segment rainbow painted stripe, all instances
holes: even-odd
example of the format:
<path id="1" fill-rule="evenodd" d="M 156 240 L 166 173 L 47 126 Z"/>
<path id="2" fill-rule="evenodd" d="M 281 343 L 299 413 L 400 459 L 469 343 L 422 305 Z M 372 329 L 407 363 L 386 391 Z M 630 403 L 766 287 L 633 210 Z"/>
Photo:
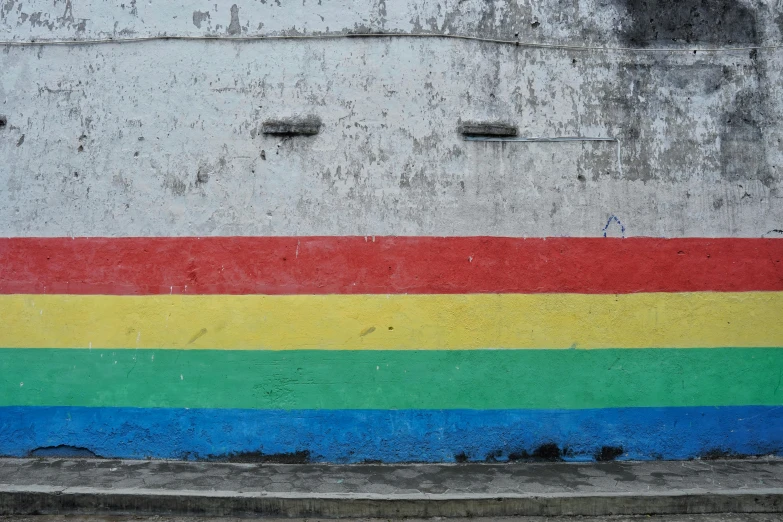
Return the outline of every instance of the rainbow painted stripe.
<path id="1" fill-rule="evenodd" d="M 670 239 L 344 237 L 238 238 L 17 238 L 0 240 L 0 423 L 0 454 L 23 455 L 40 446 L 83 446 L 105 456 L 130 457 L 201 458 L 247 451 L 307 454 L 312 461 L 435 461 L 466 457 L 501 460 L 534 454 L 536 445 L 557 444 L 566 459 L 591 459 L 605 446 L 623 447 L 623 458 L 686 458 L 710 452 L 755 453 L 782 452 L 783 432 L 783 239 Z"/>

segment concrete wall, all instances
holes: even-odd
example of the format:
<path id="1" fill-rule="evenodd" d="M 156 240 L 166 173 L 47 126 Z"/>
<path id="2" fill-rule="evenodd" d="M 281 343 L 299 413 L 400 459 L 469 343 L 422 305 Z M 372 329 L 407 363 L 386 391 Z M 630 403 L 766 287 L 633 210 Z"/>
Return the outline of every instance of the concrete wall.
<path id="1" fill-rule="evenodd" d="M 781 164 L 781 53 L 777 50 L 663 53 L 659 52 L 540 49 L 450 39 L 378 38 L 239 42 L 163 41 L 103 45 L 3 47 L 1 95 L 8 123 L 0 138 L 4 178 L 0 214 L 8 236 L 392 234 L 427 235 L 597 236 L 612 214 L 624 223 L 627 236 L 761 236 L 783 227 L 779 169 Z M 301 35 L 383 31 L 467 35 L 556 44 L 688 49 L 775 44 L 780 41 L 780 9 L 773 3 L 713 2 L 532 2 L 468 0 L 451 2 L 249 2 L 232 6 L 193 2 L 140 3 L 5 1 L 1 10 L 5 37 L 13 41 L 128 38 L 164 35 Z M 461 120 L 504 120 L 518 125 L 522 136 L 598 136 L 620 140 L 619 160 L 615 143 L 493 144 L 463 142 L 455 130 Z M 319 115 L 324 125 L 317 137 L 283 140 L 258 134 L 263 120 L 300 114 Z"/>
<path id="2" fill-rule="evenodd" d="M 198 1 L 4 0 L 0 2 L 0 236 L 0 315 L 7 325 L 0 333 L 0 454 L 41 455 L 67 451 L 106 456 L 304 461 L 420 461 L 670 458 L 779 453 L 783 447 L 783 329 L 783 197 L 780 172 L 783 165 L 783 6 L 776 1 L 722 0 L 264 0 L 230 4 Z M 465 141 L 457 126 L 476 121 L 510 123 L 526 138 L 600 138 L 604 141 L 516 142 Z M 306 117 L 322 121 L 316 136 L 265 135 L 264 122 Z"/>

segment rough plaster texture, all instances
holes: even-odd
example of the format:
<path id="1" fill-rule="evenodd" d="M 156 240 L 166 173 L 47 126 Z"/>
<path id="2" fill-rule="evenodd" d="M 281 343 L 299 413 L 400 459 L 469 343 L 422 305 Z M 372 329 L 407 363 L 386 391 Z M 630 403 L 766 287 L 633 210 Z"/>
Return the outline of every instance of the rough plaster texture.
<path id="1" fill-rule="evenodd" d="M 1 54 L 0 112 L 9 122 L 0 132 L 0 216 L 7 236 L 109 235 L 436 235 L 591 236 L 607 235 L 777 237 L 783 227 L 782 156 L 783 62 L 780 49 L 707 52 L 580 51 L 530 48 L 452 39 L 402 37 L 236 42 L 164 41 L 83 46 L 3 47 Z M 682 49 L 776 44 L 780 39 L 783 9 L 777 2 L 629 0 L 559 2 L 483 0 L 401 2 L 359 1 L 209 3 L 129 1 L 118 5 L 101 2 L 5 0 L 0 6 L 3 40 L 125 38 L 161 35 L 220 36 L 416 32 L 508 38 L 539 42 Z M 517 125 L 521 137 L 592 136 L 614 138 L 617 142 L 485 143 L 463 141 L 457 130 L 462 121 L 501 121 Z M 313 114 L 324 122 L 317 136 L 279 137 L 261 134 L 263 121 Z"/>

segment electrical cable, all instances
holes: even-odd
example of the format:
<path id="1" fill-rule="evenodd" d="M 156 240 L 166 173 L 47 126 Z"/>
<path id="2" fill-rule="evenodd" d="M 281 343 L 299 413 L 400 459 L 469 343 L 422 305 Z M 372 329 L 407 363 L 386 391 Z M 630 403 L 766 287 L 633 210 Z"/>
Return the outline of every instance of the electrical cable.
<path id="1" fill-rule="evenodd" d="M 567 44 L 554 44 L 450 34 L 426 33 L 342 33 L 340 34 L 294 35 L 209 36 L 207 35 L 193 36 L 163 35 L 131 38 L 121 38 L 58 40 L 34 40 L 16 41 L 12 40 L 0 41 L 0 46 L 13 47 L 40 46 L 73 46 L 140 43 L 156 41 L 200 41 L 223 42 L 248 42 L 282 40 L 319 40 L 365 38 L 436 38 L 465 40 L 527 48 L 575 51 L 654 53 L 709 53 L 775 50 L 783 48 L 783 44 L 751 46 L 701 48 L 697 47 L 681 48 L 657 48 L 571 45 Z"/>

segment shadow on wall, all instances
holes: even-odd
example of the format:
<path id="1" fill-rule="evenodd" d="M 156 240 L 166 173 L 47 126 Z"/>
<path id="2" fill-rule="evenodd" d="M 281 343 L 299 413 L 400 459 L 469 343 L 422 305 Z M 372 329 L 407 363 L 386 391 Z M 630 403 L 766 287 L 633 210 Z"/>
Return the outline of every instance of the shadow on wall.
<path id="1" fill-rule="evenodd" d="M 636 46 L 643 46 L 655 42 L 673 42 L 702 43 L 718 45 L 745 44 L 757 43 L 756 12 L 736 0 L 617 0 L 630 18 L 630 25 L 626 26 L 624 37 L 627 43 Z"/>

